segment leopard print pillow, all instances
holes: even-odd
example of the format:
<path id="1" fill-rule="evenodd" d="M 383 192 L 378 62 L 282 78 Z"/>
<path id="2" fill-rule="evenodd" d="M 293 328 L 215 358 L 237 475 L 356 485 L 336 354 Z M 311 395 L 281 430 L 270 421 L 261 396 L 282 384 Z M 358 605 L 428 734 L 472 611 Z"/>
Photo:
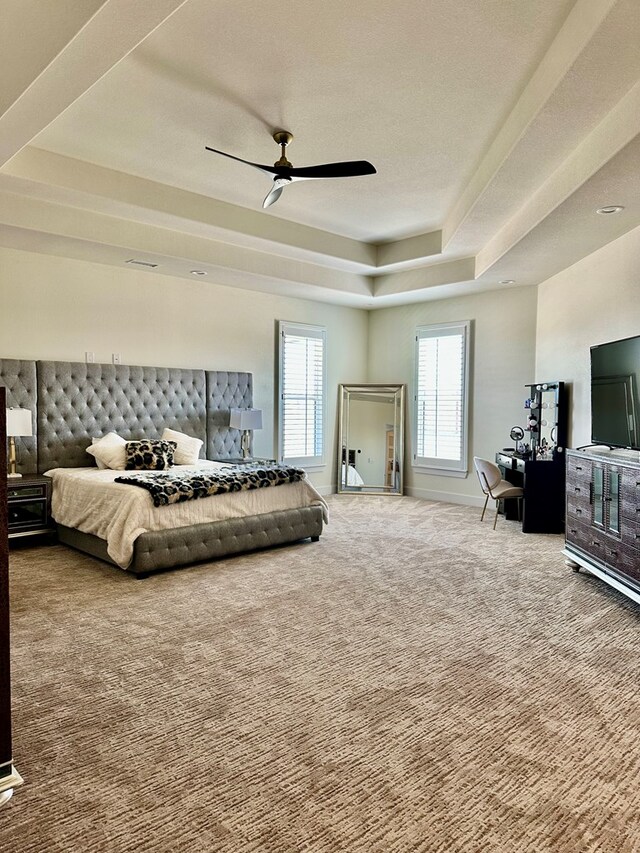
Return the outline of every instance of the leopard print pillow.
<path id="1" fill-rule="evenodd" d="M 126 470 L 164 470 L 170 468 L 173 464 L 174 454 L 178 445 L 175 441 L 157 440 L 141 440 L 139 441 L 127 441 L 126 446 Z"/>

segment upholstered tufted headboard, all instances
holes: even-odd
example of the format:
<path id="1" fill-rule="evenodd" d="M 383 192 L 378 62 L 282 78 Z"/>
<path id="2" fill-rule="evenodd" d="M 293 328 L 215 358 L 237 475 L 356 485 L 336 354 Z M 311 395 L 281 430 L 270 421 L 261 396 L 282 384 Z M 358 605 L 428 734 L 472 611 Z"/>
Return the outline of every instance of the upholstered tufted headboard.
<path id="1" fill-rule="evenodd" d="M 18 407 L 29 409 L 32 413 L 32 421 L 33 437 L 15 438 L 19 465 L 19 470 L 24 473 L 37 473 L 36 424 L 36 362 L 29 360 L 7 359 L 0 359 L 0 385 L 5 386 L 7 391 L 7 407 Z"/>
<path id="2" fill-rule="evenodd" d="M 86 448 L 94 437 L 101 437 L 112 430 L 125 439 L 159 438 L 165 426 L 186 432 L 205 441 L 205 371 L 120 365 L 59 362 L 38 362 L 38 462 L 41 470 L 56 467 L 76 467 L 91 464 Z"/>
<path id="3" fill-rule="evenodd" d="M 9 404 L 21 405 L 36 412 L 37 452 L 37 469 L 41 472 L 54 467 L 80 467 L 94 464 L 86 449 L 93 439 L 114 431 L 126 439 L 159 437 L 166 426 L 202 438 L 208 458 L 228 458 L 241 456 L 240 432 L 229 428 L 229 409 L 233 407 L 252 407 L 252 374 L 188 369 L 49 361 L 35 362 L 0 358 L 0 383 L 7 386 Z M 18 467 L 25 473 L 36 470 L 36 440 L 34 436 L 30 452 L 22 454 Z"/>
<path id="4" fill-rule="evenodd" d="M 234 408 L 252 408 L 252 374 L 235 372 L 208 371 L 206 375 L 207 399 L 206 403 L 207 413 L 207 459 L 221 459 L 241 456 L 241 434 L 239 430 L 229 428 L 229 409 Z"/>

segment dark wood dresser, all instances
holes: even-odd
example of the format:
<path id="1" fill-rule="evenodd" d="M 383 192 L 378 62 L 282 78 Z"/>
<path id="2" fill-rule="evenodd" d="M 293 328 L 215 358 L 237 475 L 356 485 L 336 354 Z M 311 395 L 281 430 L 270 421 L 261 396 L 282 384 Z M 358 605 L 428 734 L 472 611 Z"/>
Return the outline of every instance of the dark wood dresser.
<path id="1" fill-rule="evenodd" d="M 567 450 L 566 493 L 566 544 L 564 553 L 568 564 L 576 569 L 585 568 L 640 604 L 640 455 L 637 451 L 607 450 L 595 448 L 584 451 Z"/>
<path id="2" fill-rule="evenodd" d="M 0 454 L 0 806 L 11 797 L 14 787 L 23 782 L 13 765 L 11 731 L 10 649 L 9 591 L 8 552 L 7 483 L 6 424 L 6 389 L 0 386 L 0 439 L 2 452 Z"/>

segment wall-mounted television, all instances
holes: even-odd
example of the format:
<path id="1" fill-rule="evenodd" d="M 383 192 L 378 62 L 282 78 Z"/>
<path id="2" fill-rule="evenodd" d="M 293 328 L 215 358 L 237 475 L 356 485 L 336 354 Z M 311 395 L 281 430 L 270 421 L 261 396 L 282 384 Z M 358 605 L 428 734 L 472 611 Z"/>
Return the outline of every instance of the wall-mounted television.
<path id="1" fill-rule="evenodd" d="M 592 420 L 591 439 L 594 444 L 603 444 L 615 447 L 640 449 L 639 417 L 640 413 L 640 336 L 632 337 L 591 347 L 591 404 Z"/>

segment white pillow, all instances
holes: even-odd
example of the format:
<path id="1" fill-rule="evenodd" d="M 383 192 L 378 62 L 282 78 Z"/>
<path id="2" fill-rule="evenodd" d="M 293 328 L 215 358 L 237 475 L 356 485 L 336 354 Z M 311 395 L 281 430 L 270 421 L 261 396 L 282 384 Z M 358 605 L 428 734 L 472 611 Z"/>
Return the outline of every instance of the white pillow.
<path id="1" fill-rule="evenodd" d="M 162 434 L 163 440 L 176 442 L 177 446 L 174 456 L 174 464 L 179 465 L 196 465 L 198 461 L 200 449 L 203 445 L 203 441 L 178 431 L 165 428 Z"/>
<path id="2" fill-rule="evenodd" d="M 110 468 L 116 470 L 125 470 L 126 462 L 126 441 L 114 432 L 111 432 L 99 440 L 94 439 L 90 447 L 87 448 L 87 452 L 95 458 L 99 468 Z"/>
<path id="3" fill-rule="evenodd" d="M 114 433 L 110 433 L 102 438 L 92 438 L 91 442 L 92 446 L 99 442 L 103 442 L 107 440 L 113 440 L 113 436 L 118 439 L 121 438 Z M 99 470 L 103 470 L 108 468 L 108 466 L 98 458 L 95 456 L 96 465 Z M 86 450 L 92 455 L 94 455 L 92 451 Z M 119 441 L 114 443 L 119 444 Z"/>
<path id="4" fill-rule="evenodd" d="M 107 467 L 100 459 L 96 458 L 95 457 L 96 464 L 99 470 L 103 470 L 107 468 Z M 93 445 L 97 443 L 101 439 L 92 438 L 92 440 L 91 444 Z"/>

